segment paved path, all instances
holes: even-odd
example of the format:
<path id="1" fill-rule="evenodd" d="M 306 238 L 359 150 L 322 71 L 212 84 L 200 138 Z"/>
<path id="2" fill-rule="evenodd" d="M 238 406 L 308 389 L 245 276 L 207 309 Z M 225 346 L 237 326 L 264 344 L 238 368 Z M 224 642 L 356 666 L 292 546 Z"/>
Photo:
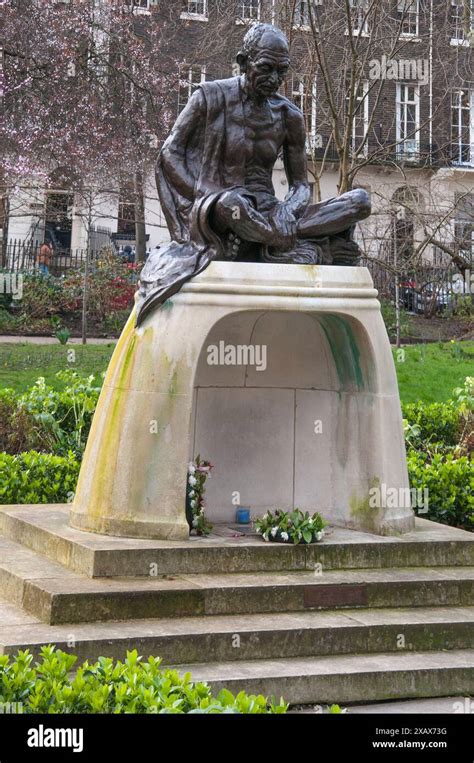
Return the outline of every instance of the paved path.
<path id="1" fill-rule="evenodd" d="M 59 344 L 58 340 L 54 337 L 50 337 L 46 336 L 42 337 L 34 336 L 0 336 L 0 344 L 4 343 L 7 344 L 35 344 L 42 345 Z M 106 345 L 115 343 L 118 339 L 104 338 L 88 338 L 87 344 L 102 344 Z M 81 338 L 70 338 L 67 344 L 82 344 Z"/>
<path id="2" fill-rule="evenodd" d="M 454 714 L 474 712 L 474 700 L 462 697 L 443 697 L 441 698 L 434 698 L 389 702 L 374 703 L 366 705 L 343 706 L 351 715 L 356 714 L 434 714 Z M 327 705 L 322 706 L 315 706 L 300 707 L 292 712 L 315 713 L 321 713 L 321 707 L 323 713 L 327 712 Z"/>

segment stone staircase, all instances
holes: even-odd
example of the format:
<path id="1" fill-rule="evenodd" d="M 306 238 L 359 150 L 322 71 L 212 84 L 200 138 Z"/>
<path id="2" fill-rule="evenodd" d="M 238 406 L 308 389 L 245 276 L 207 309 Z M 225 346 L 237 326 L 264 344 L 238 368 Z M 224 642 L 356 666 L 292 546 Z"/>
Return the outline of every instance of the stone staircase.
<path id="1" fill-rule="evenodd" d="M 407 698 L 474 694 L 474 535 L 419 519 L 414 532 L 400 537 L 383 537 L 332 527 L 323 543 L 311 547 L 265 543 L 259 538 L 222 525 L 211 537 L 183 542 L 120 539 L 77 531 L 67 526 L 68 506 L 2 507 L 0 511 L 0 654 L 27 648 L 37 654 L 42 644 L 54 643 L 84 660 L 102 655 L 123 658 L 127 649 L 162 656 L 164 664 L 191 671 L 194 679 L 206 680 L 217 690 L 224 686 L 232 691 L 245 690 L 287 699 L 291 704 L 370 701 Z"/>

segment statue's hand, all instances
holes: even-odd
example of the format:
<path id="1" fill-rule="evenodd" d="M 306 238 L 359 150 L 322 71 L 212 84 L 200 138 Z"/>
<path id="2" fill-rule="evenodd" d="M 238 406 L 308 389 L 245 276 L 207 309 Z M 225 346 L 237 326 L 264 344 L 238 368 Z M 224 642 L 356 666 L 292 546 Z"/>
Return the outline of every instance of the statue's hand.
<path id="1" fill-rule="evenodd" d="M 291 209 L 284 202 L 277 204 L 270 217 L 270 221 L 275 233 L 275 240 L 272 244 L 278 248 L 287 249 L 292 249 L 296 243 L 297 227 L 297 221 Z"/>

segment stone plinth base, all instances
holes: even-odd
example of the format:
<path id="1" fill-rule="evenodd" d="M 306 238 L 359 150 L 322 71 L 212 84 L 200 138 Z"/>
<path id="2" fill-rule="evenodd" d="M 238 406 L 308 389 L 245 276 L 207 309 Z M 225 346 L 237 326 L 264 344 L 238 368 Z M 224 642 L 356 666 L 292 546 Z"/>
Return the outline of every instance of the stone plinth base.
<path id="1" fill-rule="evenodd" d="M 370 276 L 365 268 L 215 262 L 135 330 L 132 314 L 112 357 L 90 434 L 71 517 L 73 527 L 112 535 L 180 540 L 188 536 L 185 509 L 187 463 L 198 453 L 215 465 L 206 496 L 210 521 L 233 521 L 237 505 L 249 506 L 254 517 L 276 508 L 318 511 L 335 524 L 382 534 L 395 534 L 412 530 L 414 521 L 409 496 L 399 396 L 391 350 Z"/>

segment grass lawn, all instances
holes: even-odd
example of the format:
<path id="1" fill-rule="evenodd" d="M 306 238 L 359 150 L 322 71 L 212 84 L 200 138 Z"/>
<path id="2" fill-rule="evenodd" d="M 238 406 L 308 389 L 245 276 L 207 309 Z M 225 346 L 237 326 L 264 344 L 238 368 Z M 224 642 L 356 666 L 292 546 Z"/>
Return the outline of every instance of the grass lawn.
<path id="1" fill-rule="evenodd" d="M 57 389 L 65 385 L 54 377 L 56 372 L 69 368 L 86 375 L 94 374 L 98 377 L 106 369 L 115 345 L 112 341 L 106 345 L 63 345 L 11 344 L 0 344 L 0 383 L 2 387 L 10 387 L 20 392 L 33 385 L 39 376 L 44 376 L 47 382 Z"/>
<path id="2" fill-rule="evenodd" d="M 416 402 L 420 400 L 427 402 L 441 402 L 447 400 L 451 397 L 453 388 L 462 385 L 466 376 L 474 376 L 474 341 L 452 342 L 405 346 L 402 352 L 393 350 L 402 402 Z"/>
<path id="3" fill-rule="evenodd" d="M 402 402 L 415 402 L 420 399 L 429 402 L 449 400 L 453 388 L 462 384 L 466 376 L 474 376 L 474 342 L 453 342 L 406 346 L 400 354 L 393 350 L 398 378 Z M 65 347 L 60 345 L 0 344 L 0 384 L 4 387 L 11 387 L 18 391 L 23 391 L 34 383 L 39 376 L 44 376 L 47 382 L 58 388 L 62 384 L 54 377 L 57 371 L 67 368 L 72 368 L 84 374 L 99 374 L 105 370 L 114 348 L 114 342 L 107 345 L 69 345 Z M 74 361 L 70 353 L 74 351 Z"/>

